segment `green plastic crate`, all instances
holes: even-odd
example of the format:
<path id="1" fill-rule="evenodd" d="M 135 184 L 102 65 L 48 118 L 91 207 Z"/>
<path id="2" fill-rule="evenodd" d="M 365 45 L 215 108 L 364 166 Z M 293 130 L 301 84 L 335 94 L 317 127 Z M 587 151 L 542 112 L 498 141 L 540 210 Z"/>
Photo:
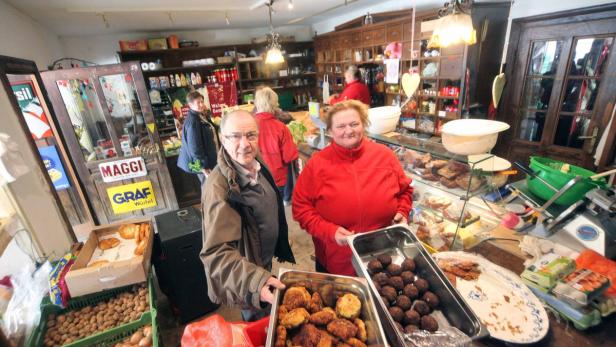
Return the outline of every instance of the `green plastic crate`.
<path id="1" fill-rule="evenodd" d="M 156 322 L 156 312 L 147 312 L 142 315 L 141 319 L 109 330 L 103 333 L 93 336 L 86 341 L 72 344 L 69 346 L 90 347 L 112 347 L 116 344 L 133 335 L 137 330 L 146 325 L 150 324 L 152 327 L 152 347 L 160 347 L 159 343 L 158 328 Z"/>
<path id="2" fill-rule="evenodd" d="M 110 299 L 121 293 L 128 291 L 138 284 L 131 284 L 131 285 L 91 294 L 70 299 L 68 306 L 64 309 L 58 306 L 51 304 L 48 297 L 44 299 L 41 305 L 41 317 L 38 326 L 34 329 L 25 346 L 32 347 L 36 347 L 43 346 L 44 339 L 47 328 L 47 318 L 52 314 L 60 314 L 79 309 L 91 305 L 95 305 L 99 303 Z M 148 280 L 148 287 L 150 312 L 145 312 L 139 320 L 127 323 L 103 332 L 98 333 L 64 346 L 67 347 L 73 347 L 90 346 L 92 340 L 111 334 L 120 329 L 143 320 L 145 316 L 152 317 L 156 317 L 156 308 L 155 303 L 156 297 L 153 285 L 153 277 L 151 271 Z M 153 322 L 153 318 L 148 319 Z"/>

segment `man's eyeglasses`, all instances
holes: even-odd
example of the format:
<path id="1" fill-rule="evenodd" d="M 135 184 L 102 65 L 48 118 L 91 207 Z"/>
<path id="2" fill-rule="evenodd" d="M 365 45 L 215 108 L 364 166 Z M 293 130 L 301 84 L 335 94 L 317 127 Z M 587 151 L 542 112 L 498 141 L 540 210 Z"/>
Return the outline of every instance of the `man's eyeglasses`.
<path id="1" fill-rule="evenodd" d="M 247 133 L 231 133 L 223 136 L 230 141 L 234 143 L 239 143 L 244 135 L 248 141 L 253 142 L 258 140 L 258 132 L 249 132 Z"/>

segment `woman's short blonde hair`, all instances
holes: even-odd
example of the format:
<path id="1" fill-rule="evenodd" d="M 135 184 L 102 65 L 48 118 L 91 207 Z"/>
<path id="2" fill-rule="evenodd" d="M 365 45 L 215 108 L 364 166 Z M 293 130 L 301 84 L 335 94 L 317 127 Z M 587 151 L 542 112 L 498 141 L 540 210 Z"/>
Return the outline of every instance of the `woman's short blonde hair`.
<path id="1" fill-rule="evenodd" d="M 334 104 L 328 111 L 325 116 L 325 121 L 327 128 L 327 130 L 331 130 L 332 126 L 333 116 L 338 113 L 345 110 L 351 109 L 355 110 L 359 114 L 360 120 L 364 128 L 367 128 L 370 124 L 368 117 L 368 106 L 361 102 L 356 100 L 347 100 Z"/>
<path id="2" fill-rule="evenodd" d="M 278 99 L 278 95 L 271 88 L 267 87 L 262 87 L 257 90 L 255 94 L 255 98 L 254 102 L 255 106 L 257 112 L 268 112 L 273 114 L 279 106 Z"/>

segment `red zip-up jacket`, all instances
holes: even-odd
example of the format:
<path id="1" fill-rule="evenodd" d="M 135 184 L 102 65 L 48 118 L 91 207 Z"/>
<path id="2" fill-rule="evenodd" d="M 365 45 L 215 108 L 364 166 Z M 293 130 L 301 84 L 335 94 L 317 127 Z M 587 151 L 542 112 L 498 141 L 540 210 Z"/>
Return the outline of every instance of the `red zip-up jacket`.
<path id="1" fill-rule="evenodd" d="M 287 170 L 290 163 L 297 159 L 299 154 L 289 129 L 273 115 L 270 113 L 262 112 L 255 115 L 259 130 L 259 136 L 258 143 L 260 154 L 267 165 L 274 178 L 275 182 L 278 187 L 284 186 L 287 181 Z"/>
<path id="2" fill-rule="evenodd" d="M 371 99 L 369 90 L 367 86 L 363 83 L 357 80 L 347 84 L 341 94 L 337 97 L 330 100 L 330 104 L 333 105 L 342 101 L 351 100 L 351 99 L 360 101 L 369 106 L 371 103 Z"/>
<path id="3" fill-rule="evenodd" d="M 397 211 L 407 218 L 412 206 L 412 194 L 411 179 L 407 177 L 395 154 L 384 145 L 378 144 L 364 138 L 358 148 L 346 149 L 333 142 L 311 158 L 299 176 L 293 195 L 292 204 L 293 217 L 314 239 L 316 260 L 331 273 L 336 274 L 356 276 L 351 263 L 351 251 L 349 246 L 339 246 L 334 239 L 335 230 L 341 226 L 352 232 L 359 233 L 370 231 L 390 225 Z"/>

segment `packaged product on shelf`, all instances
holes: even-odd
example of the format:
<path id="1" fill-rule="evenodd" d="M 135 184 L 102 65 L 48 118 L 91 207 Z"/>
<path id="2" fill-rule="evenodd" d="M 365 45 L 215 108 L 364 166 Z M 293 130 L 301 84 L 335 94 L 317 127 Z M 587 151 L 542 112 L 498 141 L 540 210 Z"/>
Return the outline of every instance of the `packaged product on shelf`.
<path id="1" fill-rule="evenodd" d="M 547 290 L 553 288 L 557 281 L 575 270 L 575 263 L 572 259 L 558 255 L 554 253 L 549 253 L 542 257 L 525 270 L 521 275 L 522 278 L 534 284 Z"/>
<path id="2" fill-rule="evenodd" d="M 570 304 L 572 307 L 579 308 L 583 307 L 589 304 L 591 300 L 597 297 L 601 294 L 610 286 L 610 282 L 608 278 L 604 276 L 587 269 L 579 269 L 565 277 L 557 283 L 553 291 L 556 297 Z"/>

